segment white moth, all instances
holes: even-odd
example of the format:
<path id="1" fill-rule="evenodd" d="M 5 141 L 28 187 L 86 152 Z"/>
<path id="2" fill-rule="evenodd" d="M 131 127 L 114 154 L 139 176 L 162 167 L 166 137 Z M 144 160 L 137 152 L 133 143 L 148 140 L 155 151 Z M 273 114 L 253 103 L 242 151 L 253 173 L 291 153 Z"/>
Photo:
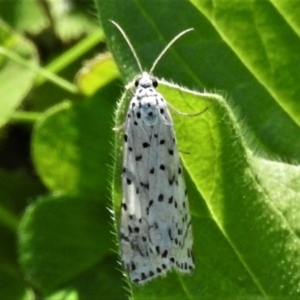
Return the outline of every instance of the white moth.
<path id="1" fill-rule="evenodd" d="M 131 49 L 142 73 L 135 81 L 136 90 L 129 106 L 124 126 L 125 130 L 124 137 L 124 155 L 122 181 L 121 227 L 120 232 L 121 257 L 124 268 L 128 271 L 132 282 L 142 284 L 152 279 L 165 274 L 170 270 L 175 269 L 182 273 L 190 273 L 194 268 L 194 261 L 192 249 L 193 241 L 188 199 L 172 119 L 168 109 L 168 104 L 162 95 L 156 91 L 157 81 L 151 74 L 158 61 L 171 45 L 180 37 L 192 29 L 185 30 L 176 36 L 165 48 L 154 63 L 149 73 L 143 72 L 139 61 L 131 43 L 122 29 L 116 22 L 111 21 L 120 31 Z"/>

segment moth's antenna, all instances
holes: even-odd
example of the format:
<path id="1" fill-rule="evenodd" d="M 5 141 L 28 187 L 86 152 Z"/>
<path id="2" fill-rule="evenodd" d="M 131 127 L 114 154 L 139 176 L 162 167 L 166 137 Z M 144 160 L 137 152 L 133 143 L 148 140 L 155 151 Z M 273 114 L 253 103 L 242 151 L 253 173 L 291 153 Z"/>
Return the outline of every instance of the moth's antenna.
<path id="1" fill-rule="evenodd" d="M 156 59 L 153 64 L 149 72 L 151 75 L 158 62 L 161 58 L 172 45 L 182 36 L 190 31 L 194 30 L 194 28 L 190 28 L 190 29 L 185 30 L 180 33 L 173 38 L 163 50 L 160 54 Z"/>
<path id="2" fill-rule="evenodd" d="M 116 26 L 124 38 L 128 45 L 131 50 L 132 53 L 136 61 L 141 72 L 143 72 L 140 61 L 139 60 L 135 50 L 126 34 L 120 26 L 120 25 L 115 22 L 116 21 L 110 20 L 108 20 Z"/>

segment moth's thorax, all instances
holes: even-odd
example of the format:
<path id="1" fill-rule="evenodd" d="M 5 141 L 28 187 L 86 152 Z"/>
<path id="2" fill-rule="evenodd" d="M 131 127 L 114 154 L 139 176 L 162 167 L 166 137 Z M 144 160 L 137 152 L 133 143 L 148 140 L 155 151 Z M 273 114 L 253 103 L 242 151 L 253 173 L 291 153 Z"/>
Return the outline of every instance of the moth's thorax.
<path id="1" fill-rule="evenodd" d="M 136 89 L 135 94 L 139 100 L 140 99 L 143 97 L 148 96 L 155 96 L 157 93 L 156 88 L 158 84 L 156 78 L 152 76 L 146 72 L 143 72 L 135 81 L 135 82 Z"/>
<path id="2" fill-rule="evenodd" d="M 152 76 L 147 73 L 148 72 L 144 72 L 136 79 L 135 86 L 136 84 L 136 89 L 134 97 L 132 100 L 132 107 L 134 110 L 135 115 L 141 115 L 141 118 L 144 123 L 149 126 L 153 126 L 158 122 L 160 109 L 161 106 L 165 107 L 165 101 L 161 95 L 156 91 L 157 83 L 156 79 Z"/>

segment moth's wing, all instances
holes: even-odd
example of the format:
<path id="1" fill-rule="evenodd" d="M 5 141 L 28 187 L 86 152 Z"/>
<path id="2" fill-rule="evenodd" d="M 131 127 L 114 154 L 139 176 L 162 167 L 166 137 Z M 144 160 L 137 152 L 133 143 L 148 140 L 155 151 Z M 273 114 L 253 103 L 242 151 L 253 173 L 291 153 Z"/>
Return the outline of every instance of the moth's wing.
<path id="1" fill-rule="evenodd" d="M 121 221 L 121 243 L 122 261 L 124 266 L 129 272 L 130 277 L 133 282 L 139 283 L 143 283 L 150 279 L 154 276 L 154 272 L 152 271 L 153 261 L 157 256 L 149 239 L 149 225 L 147 219 L 147 213 L 149 206 L 149 163 L 151 154 L 150 139 L 148 130 L 149 128 L 143 123 L 137 101 L 135 97 L 131 101 L 128 112 L 125 126 L 124 159 L 122 182 L 123 191 Z"/>
<path id="2" fill-rule="evenodd" d="M 176 267 L 182 272 L 190 272 L 194 267 L 192 248 L 192 237 L 191 220 L 187 195 L 180 158 L 178 151 L 172 119 L 167 107 L 167 103 L 163 99 L 158 93 L 160 120 L 157 129 L 157 138 L 151 140 L 151 147 L 157 149 L 155 159 L 151 160 L 150 167 L 155 170 L 155 176 L 151 177 L 153 180 L 150 185 L 150 198 L 154 200 L 153 204 L 149 209 L 149 234 L 153 245 L 160 257 L 161 268 L 167 270 Z"/>
<path id="3" fill-rule="evenodd" d="M 135 97 L 132 100 L 128 112 L 125 127 L 124 157 L 123 176 L 122 180 L 123 190 L 121 222 L 121 240 L 122 260 L 125 267 L 129 272 L 131 280 L 141 284 L 153 278 L 164 274 L 174 267 L 183 272 L 189 272 L 194 266 L 192 259 L 192 238 L 190 217 L 185 186 L 171 117 L 168 111 L 166 103 L 159 93 L 156 98 L 147 97 L 145 105 L 149 102 L 157 111 L 159 117 L 156 123 L 151 126 L 142 120 L 140 112 L 139 103 Z"/>

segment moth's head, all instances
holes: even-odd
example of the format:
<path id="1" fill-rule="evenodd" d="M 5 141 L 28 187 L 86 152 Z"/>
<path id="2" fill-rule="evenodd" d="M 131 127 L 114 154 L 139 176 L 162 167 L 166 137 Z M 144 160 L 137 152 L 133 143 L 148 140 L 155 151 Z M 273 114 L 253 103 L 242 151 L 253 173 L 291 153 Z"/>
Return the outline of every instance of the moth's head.
<path id="1" fill-rule="evenodd" d="M 158 85 L 158 83 L 155 77 L 151 76 L 149 73 L 145 72 L 143 72 L 140 76 L 136 78 L 135 82 L 135 86 L 137 87 L 148 88 L 152 87 L 156 88 Z"/>

